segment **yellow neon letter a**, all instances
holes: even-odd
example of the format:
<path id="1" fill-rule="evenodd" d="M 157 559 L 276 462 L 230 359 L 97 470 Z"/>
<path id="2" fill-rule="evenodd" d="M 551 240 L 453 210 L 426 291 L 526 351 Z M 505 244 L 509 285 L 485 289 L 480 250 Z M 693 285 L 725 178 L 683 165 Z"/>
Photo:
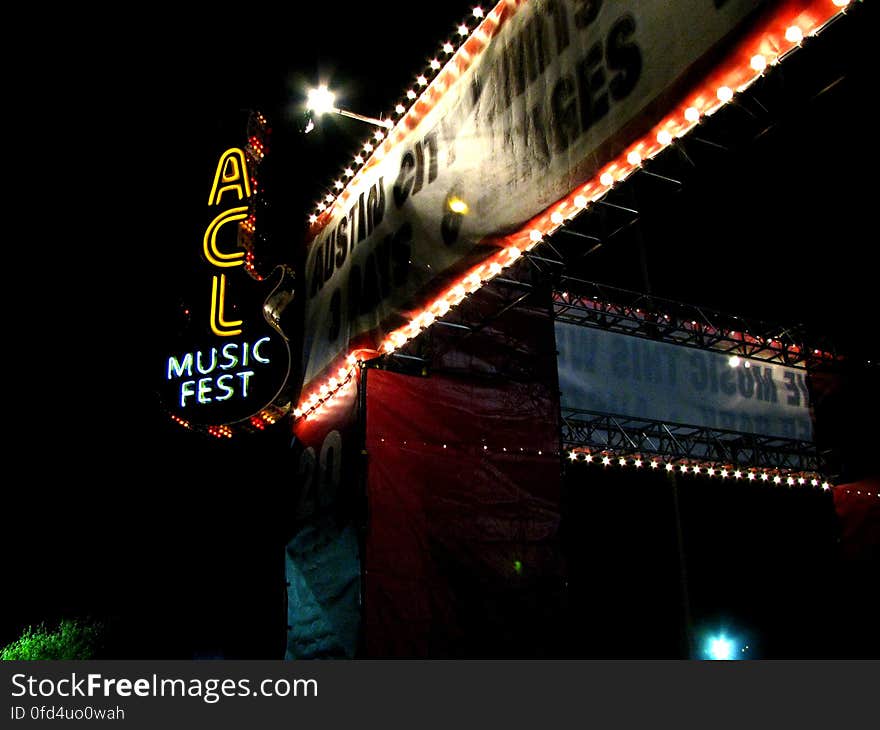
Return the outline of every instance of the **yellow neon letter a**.
<path id="1" fill-rule="evenodd" d="M 219 205 L 223 192 L 234 191 L 240 201 L 251 196 L 251 192 L 244 152 L 239 148 L 230 148 L 223 153 L 218 162 L 208 204 L 212 206 Z"/>
<path id="2" fill-rule="evenodd" d="M 224 273 L 219 276 L 213 275 L 210 323 L 211 328 L 214 333 L 219 336 L 233 336 L 241 333 L 242 320 L 230 321 L 228 322 L 224 320 L 224 309 L 226 282 L 226 277 Z"/>

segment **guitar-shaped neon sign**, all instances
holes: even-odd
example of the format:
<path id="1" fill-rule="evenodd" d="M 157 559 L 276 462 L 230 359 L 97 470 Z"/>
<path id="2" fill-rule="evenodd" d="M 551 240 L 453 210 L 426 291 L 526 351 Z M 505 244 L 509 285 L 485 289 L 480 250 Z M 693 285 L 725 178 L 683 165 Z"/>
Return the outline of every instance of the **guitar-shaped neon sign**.
<path id="1" fill-rule="evenodd" d="M 236 147 L 225 150 L 218 158 L 208 199 L 210 217 L 200 244 L 206 270 L 196 278 L 201 293 L 187 312 L 184 326 L 178 328 L 162 366 L 160 398 L 174 420 L 187 427 L 204 429 L 216 436 L 231 436 L 234 428 L 260 430 L 283 414 L 287 406 L 282 396 L 290 374 L 291 358 L 289 342 L 280 325 L 282 312 L 292 296 L 292 272 L 284 265 L 277 266 L 267 277 L 258 275 L 253 265 L 254 199 L 256 180 L 253 170 L 249 172 L 248 156 L 254 169 L 263 155 L 265 146 L 257 135 L 249 134 L 248 150 Z M 265 127 L 265 119 L 257 113 L 256 117 Z"/>

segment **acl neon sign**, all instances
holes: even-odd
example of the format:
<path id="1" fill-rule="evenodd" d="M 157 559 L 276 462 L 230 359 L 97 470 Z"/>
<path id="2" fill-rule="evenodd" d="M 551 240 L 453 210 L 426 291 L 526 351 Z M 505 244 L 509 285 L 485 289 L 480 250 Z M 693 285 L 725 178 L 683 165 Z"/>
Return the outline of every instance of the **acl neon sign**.
<path id="1" fill-rule="evenodd" d="M 247 168 L 243 151 L 238 148 L 232 148 L 225 151 L 219 160 L 208 202 L 209 206 L 218 206 L 224 193 L 235 192 L 239 202 L 252 196 L 246 172 Z M 213 219 L 206 229 L 203 240 L 205 257 L 213 265 L 220 269 L 244 265 L 244 251 L 228 253 L 220 251 L 217 245 L 217 235 L 222 226 L 241 221 L 247 218 L 248 212 L 247 206 L 237 206 L 222 212 Z M 210 327 L 215 334 L 223 337 L 241 334 L 242 320 L 226 321 L 224 317 L 224 309 L 226 286 L 226 274 L 213 275 L 210 314 Z"/>
<path id="2" fill-rule="evenodd" d="M 219 155 L 208 200 L 209 221 L 203 231 L 201 251 L 206 265 L 196 277 L 196 301 L 187 309 L 185 325 L 178 330 L 165 362 L 162 375 L 162 399 L 180 423 L 208 425 L 230 424 L 249 419 L 271 404 L 285 385 L 290 365 L 290 354 L 286 338 L 275 320 L 268 319 L 267 311 L 268 283 L 265 278 L 252 275 L 248 266 L 249 232 L 253 232 L 251 205 L 254 192 L 244 150 L 233 146 Z M 209 292 L 205 274 L 211 278 Z M 282 285 L 278 281 L 272 293 Z"/>

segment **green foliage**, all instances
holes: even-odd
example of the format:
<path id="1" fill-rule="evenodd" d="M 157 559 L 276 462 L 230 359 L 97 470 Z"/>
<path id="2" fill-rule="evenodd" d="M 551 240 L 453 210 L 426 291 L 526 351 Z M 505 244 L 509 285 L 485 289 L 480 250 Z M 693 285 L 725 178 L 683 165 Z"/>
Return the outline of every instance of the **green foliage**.
<path id="1" fill-rule="evenodd" d="M 0 660 L 81 660 L 94 658 L 102 634 L 102 627 L 99 623 L 78 619 L 63 619 L 53 631 L 42 624 L 36 628 L 28 627 L 18 639 L 0 649 Z"/>

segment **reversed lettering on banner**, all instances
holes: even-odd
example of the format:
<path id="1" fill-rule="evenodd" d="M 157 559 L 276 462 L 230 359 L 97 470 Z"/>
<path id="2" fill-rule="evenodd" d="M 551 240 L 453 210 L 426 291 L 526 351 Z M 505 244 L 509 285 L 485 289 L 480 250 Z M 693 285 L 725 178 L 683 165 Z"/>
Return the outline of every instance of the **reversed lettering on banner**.
<path id="1" fill-rule="evenodd" d="M 735 368 L 729 365 L 729 355 L 571 324 L 556 322 L 556 328 L 561 405 L 565 409 L 584 410 L 812 442 L 814 432 L 805 370 L 767 362 L 742 360 Z"/>

